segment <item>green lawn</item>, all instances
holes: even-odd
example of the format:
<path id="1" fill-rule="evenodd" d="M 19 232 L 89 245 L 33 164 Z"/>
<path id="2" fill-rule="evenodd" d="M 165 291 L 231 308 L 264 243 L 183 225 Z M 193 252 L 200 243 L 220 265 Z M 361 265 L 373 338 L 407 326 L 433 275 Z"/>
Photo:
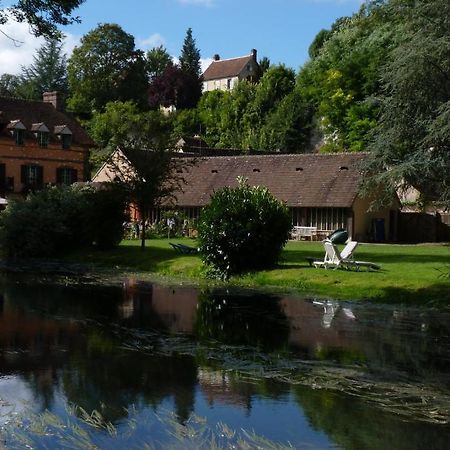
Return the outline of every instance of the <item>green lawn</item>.
<path id="1" fill-rule="evenodd" d="M 450 271 L 450 246 L 430 244 L 416 245 L 400 245 L 360 244 L 355 253 L 356 259 L 373 262 L 381 266 L 381 270 L 376 272 L 335 270 L 327 270 L 310 267 L 305 257 L 311 256 L 319 259 L 323 258 L 323 248 L 320 242 L 302 242 L 288 242 L 283 252 L 281 261 L 278 267 L 274 269 L 232 278 L 229 283 L 240 286 L 251 287 L 266 287 L 344 299 L 369 299 L 384 302 L 402 302 L 450 306 L 450 279 L 442 275 Z M 139 272 L 144 276 L 150 273 L 156 275 L 201 283 L 214 283 L 206 279 L 200 256 L 178 254 L 172 248 L 168 242 L 183 243 L 192 246 L 196 245 L 195 241 L 188 239 L 156 239 L 147 241 L 145 250 L 141 251 L 139 241 L 123 241 L 119 247 L 111 251 L 99 251 L 81 252 L 68 256 L 69 260 L 96 264 L 102 267 L 112 268 L 125 272 Z"/>

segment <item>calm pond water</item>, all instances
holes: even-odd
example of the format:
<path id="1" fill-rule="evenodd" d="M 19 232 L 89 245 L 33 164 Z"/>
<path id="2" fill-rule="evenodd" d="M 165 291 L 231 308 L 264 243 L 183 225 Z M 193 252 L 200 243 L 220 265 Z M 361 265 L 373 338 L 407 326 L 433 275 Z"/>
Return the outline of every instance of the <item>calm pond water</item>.
<path id="1" fill-rule="evenodd" d="M 190 287 L 157 285 L 128 279 L 114 285 L 48 283 L 8 277 L 0 279 L 0 437 L 7 448 L 214 448 L 274 448 L 292 447 L 302 449 L 449 449 L 450 438 L 450 312 L 406 307 L 330 301 L 222 289 L 205 291 Z"/>

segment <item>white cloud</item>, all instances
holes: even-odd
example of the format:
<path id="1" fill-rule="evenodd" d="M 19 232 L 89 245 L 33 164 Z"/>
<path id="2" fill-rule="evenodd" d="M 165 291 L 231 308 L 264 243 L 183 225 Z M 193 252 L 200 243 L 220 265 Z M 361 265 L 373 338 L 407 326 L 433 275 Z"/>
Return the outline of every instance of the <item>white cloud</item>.
<path id="1" fill-rule="evenodd" d="M 27 66 L 33 62 L 33 57 L 36 53 L 37 49 L 46 41 L 41 37 L 35 37 L 30 31 L 29 26 L 25 23 L 18 23 L 10 20 L 7 24 L 1 26 L 0 41 L 0 75 L 4 73 L 17 74 L 21 73 L 21 66 Z M 63 42 L 63 49 L 69 58 L 74 48 L 79 42 L 79 38 L 73 35 L 68 34 Z M 15 43 L 17 41 L 20 43 Z"/>
<path id="2" fill-rule="evenodd" d="M 28 25 L 24 23 L 19 23 L 10 21 L 6 24 L 1 26 L 0 41 L 0 72 L 4 73 L 19 74 L 22 65 L 27 65 L 32 61 L 32 57 L 44 41 L 44 38 L 37 38 L 30 33 L 30 29 Z M 16 43 L 17 40 L 21 43 Z"/>
<path id="3" fill-rule="evenodd" d="M 204 6 L 209 7 L 214 6 L 215 2 L 215 0 L 178 0 L 179 3 L 184 4 L 200 6 Z"/>
<path id="4" fill-rule="evenodd" d="M 146 50 L 163 45 L 165 45 L 165 40 L 162 35 L 159 34 L 159 33 L 155 33 L 144 39 L 139 39 L 137 45 L 140 48 Z"/>

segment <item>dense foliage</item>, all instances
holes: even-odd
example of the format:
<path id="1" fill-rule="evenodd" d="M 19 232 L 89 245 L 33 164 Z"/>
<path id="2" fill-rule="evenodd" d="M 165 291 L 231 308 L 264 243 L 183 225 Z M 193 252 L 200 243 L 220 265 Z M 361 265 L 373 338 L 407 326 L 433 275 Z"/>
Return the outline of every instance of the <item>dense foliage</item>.
<path id="1" fill-rule="evenodd" d="M 383 91 L 379 97 L 381 114 L 378 126 L 375 130 L 373 142 L 370 148 L 373 156 L 369 167 L 366 188 L 373 191 L 381 186 L 386 194 L 401 185 L 412 186 L 419 190 L 425 203 L 430 200 L 439 200 L 450 206 L 450 22 L 450 3 L 446 0 L 419 0 L 412 2 L 401 0 L 392 0 L 386 9 L 390 16 L 403 23 L 402 30 L 404 38 L 400 44 L 393 49 L 381 72 Z"/>
<path id="2" fill-rule="evenodd" d="M 25 201 L 11 202 L 8 207 L 0 216 L 0 229 L 2 246 L 7 256 L 12 257 L 49 257 L 59 255 L 83 246 L 95 245 L 104 248 L 110 248 L 119 243 L 123 233 L 122 223 L 126 220 L 125 210 L 126 206 L 125 196 L 113 188 L 97 191 L 88 188 L 54 187 L 30 195 Z"/>
<path id="3" fill-rule="evenodd" d="M 135 49 L 134 37 L 126 32 L 119 26 L 115 24 L 102 24 L 82 37 L 80 45 L 75 48 L 68 64 L 68 76 L 71 95 L 68 102 L 68 107 L 74 112 L 90 115 L 93 110 L 102 110 L 108 102 L 119 100 L 124 101 L 131 100 L 135 102 L 141 107 L 145 107 L 147 83 L 146 66 L 143 54 L 140 50 Z"/>
<path id="4" fill-rule="evenodd" d="M 145 54 L 135 48 L 134 37 L 113 24 L 102 24 L 84 36 L 69 61 L 69 107 L 89 122 L 88 127 L 99 147 L 92 152 L 97 163 L 140 124 L 148 121 L 147 111 L 167 107 L 172 113 L 166 118 L 173 138 L 198 134 L 212 147 L 240 149 L 244 151 L 320 152 L 369 151 L 374 155 L 366 169 L 365 192 L 384 191 L 381 201 L 390 198 L 393 190 L 400 185 L 416 187 L 422 194 L 424 201 L 437 199 L 448 204 L 450 200 L 449 157 L 450 75 L 449 4 L 447 0 L 368 0 L 350 17 L 341 17 L 327 30 L 320 30 L 309 47 L 309 59 L 297 72 L 282 65 L 271 65 L 267 57 L 261 60 L 261 77 L 257 83 L 239 82 L 232 90 L 201 93 L 200 56 L 191 28 L 187 31 L 177 64 L 163 46 L 156 47 Z M 42 48 L 21 75 L 0 74 L 0 94 L 37 99 L 44 89 L 64 89 L 64 58 L 55 42 L 52 47 Z M 36 13 L 43 12 L 42 19 L 58 24 L 72 20 L 70 13 L 81 1 L 62 2 L 18 2 L 14 10 L 33 25 Z M 0 23 L 7 18 L 0 15 Z"/>
<path id="5" fill-rule="evenodd" d="M 204 209 L 199 221 L 199 239 L 203 261 L 208 267 L 212 275 L 227 280 L 231 275 L 269 268 L 277 262 L 283 247 L 287 241 L 291 227 L 291 220 L 288 209 L 285 205 L 274 197 L 266 187 L 250 187 L 245 181 L 241 179 L 237 188 L 224 188 L 218 191 L 212 196 L 210 204 Z"/>
<path id="6" fill-rule="evenodd" d="M 84 0 L 18 0 L 6 9 L 0 8 L 0 20 L 0 25 L 6 23 L 11 17 L 18 22 L 27 22 L 30 26 L 32 32 L 37 36 L 43 35 L 49 37 L 58 37 L 60 34 L 57 28 L 58 25 L 68 25 L 75 22 L 79 22 L 79 18 L 72 16 L 73 10 L 82 4 Z M 2 6 L 2 1 L 0 0 L 0 7 Z"/>

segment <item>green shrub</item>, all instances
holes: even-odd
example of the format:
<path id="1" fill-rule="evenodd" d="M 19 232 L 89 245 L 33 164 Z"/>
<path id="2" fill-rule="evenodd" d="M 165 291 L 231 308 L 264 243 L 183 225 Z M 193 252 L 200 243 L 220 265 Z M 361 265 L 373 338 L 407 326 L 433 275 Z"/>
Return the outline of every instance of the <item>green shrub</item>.
<path id="1" fill-rule="evenodd" d="M 95 190 L 91 188 L 53 187 L 29 195 L 26 200 L 13 202 L 0 215 L 0 237 L 3 249 L 7 257 L 47 257 L 54 256 L 68 252 L 80 246 L 94 244 L 103 247 L 111 247 L 119 242 L 123 233 L 123 223 L 125 219 L 125 199 L 114 190 L 109 189 Z"/>
<path id="2" fill-rule="evenodd" d="M 287 241 L 291 227 L 291 222 L 288 208 L 274 197 L 266 187 L 250 187 L 241 179 L 237 188 L 224 188 L 213 195 L 210 204 L 203 210 L 199 223 L 199 238 L 203 261 L 208 266 L 210 273 L 223 279 L 227 279 L 234 274 L 264 269 L 272 267 L 277 261 L 284 245 Z"/>
<path id="3" fill-rule="evenodd" d="M 126 210 L 127 203 L 125 192 L 118 186 L 112 184 L 103 186 L 100 190 L 89 187 L 81 189 L 82 207 L 80 214 L 80 218 L 82 236 L 81 236 L 83 244 L 99 246 L 99 248 L 106 249 L 112 248 L 119 244 L 123 237 L 124 233 L 124 224 L 129 219 Z"/>

